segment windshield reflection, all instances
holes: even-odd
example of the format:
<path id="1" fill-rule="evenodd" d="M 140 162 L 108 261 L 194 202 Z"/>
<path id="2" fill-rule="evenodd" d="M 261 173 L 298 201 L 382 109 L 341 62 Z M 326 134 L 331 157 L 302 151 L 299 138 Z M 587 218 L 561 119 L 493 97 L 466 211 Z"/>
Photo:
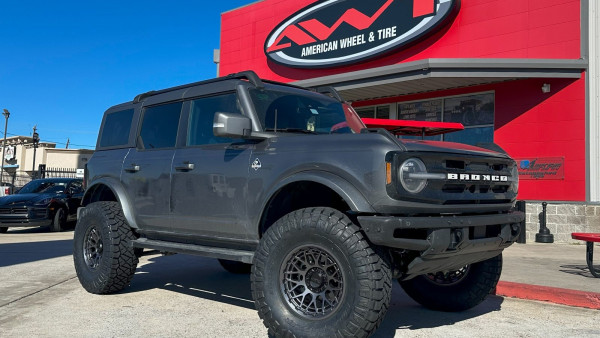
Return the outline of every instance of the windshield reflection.
<path id="1" fill-rule="evenodd" d="M 63 182 L 33 181 L 28 183 L 20 189 L 17 194 L 40 193 L 60 193 L 64 192 L 66 187 L 67 183 Z"/>
<path id="2" fill-rule="evenodd" d="M 297 91 L 282 91 L 250 89 L 250 93 L 260 122 L 264 131 L 283 132 L 291 132 L 317 134 L 346 133 L 357 133 L 365 127 L 351 107 L 325 95 L 314 93 L 301 93 Z"/>

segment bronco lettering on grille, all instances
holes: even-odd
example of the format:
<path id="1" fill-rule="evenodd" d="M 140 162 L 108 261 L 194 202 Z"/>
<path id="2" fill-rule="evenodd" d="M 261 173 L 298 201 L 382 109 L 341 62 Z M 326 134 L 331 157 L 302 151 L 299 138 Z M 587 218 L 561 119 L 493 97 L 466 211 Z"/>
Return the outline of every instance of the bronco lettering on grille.
<path id="1" fill-rule="evenodd" d="M 467 174 L 447 173 L 447 179 L 453 181 L 472 181 L 495 182 L 508 182 L 508 176 L 504 175 L 500 175 L 478 174 Z"/>

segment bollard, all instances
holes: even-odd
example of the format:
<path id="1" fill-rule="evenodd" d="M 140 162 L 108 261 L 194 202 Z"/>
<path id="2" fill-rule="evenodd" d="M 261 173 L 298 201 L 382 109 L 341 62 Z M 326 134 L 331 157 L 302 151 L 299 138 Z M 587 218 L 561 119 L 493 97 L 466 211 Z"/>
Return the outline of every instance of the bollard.
<path id="1" fill-rule="evenodd" d="M 522 244 L 526 244 L 526 220 L 524 219 L 520 224 L 520 232 L 518 237 L 516 243 Z M 517 201 L 515 207 L 516 210 L 521 212 L 526 213 L 526 202 L 524 201 Z"/>
<path id="2" fill-rule="evenodd" d="M 536 234 L 536 238 L 535 241 L 539 243 L 553 243 L 554 241 L 554 237 L 550 232 L 546 225 L 547 216 L 546 211 L 547 206 L 547 202 L 543 202 L 542 204 L 543 210 L 540 219 L 540 228 L 539 233 Z"/>

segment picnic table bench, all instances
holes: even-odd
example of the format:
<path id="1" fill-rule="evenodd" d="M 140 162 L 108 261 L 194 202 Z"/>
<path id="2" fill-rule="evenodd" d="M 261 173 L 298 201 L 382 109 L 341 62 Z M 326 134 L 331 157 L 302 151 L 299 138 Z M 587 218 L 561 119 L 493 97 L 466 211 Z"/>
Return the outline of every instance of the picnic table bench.
<path id="1" fill-rule="evenodd" d="M 586 241 L 586 258 L 587 264 L 592 275 L 597 278 L 600 278 L 600 270 L 596 270 L 593 265 L 593 254 L 594 242 L 600 242 L 600 233 L 572 233 L 572 238 L 578 240 Z"/>

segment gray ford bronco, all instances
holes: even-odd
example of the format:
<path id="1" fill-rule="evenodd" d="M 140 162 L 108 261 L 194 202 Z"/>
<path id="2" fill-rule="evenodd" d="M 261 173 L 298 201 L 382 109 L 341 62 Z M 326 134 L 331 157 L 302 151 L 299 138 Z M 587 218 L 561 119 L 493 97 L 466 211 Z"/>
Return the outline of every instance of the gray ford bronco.
<path id="1" fill-rule="evenodd" d="M 272 336 L 369 336 L 379 326 L 389 305 L 393 278 L 416 301 L 432 310 L 461 311 L 478 305 L 495 288 L 502 270 L 502 251 L 516 240 L 524 214 L 513 210 L 519 182 L 515 162 L 503 152 L 454 143 L 399 139 L 383 129 L 367 129 L 353 109 L 333 89 L 310 90 L 260 79 L 251 71 L 225 77 L 137 95 L 133 101 L 109 108 L 103 116 L 95 153 L 87 165 L 84 194 L 74 237 L 74 261 L 78 277 L 84 289 L 97 295 L 118 292 L 129 285 L 141 255 L 150 252 L 195 254 L 215 258 L 231 273 L 251 273 L 251 291 L 258 313 Z"/>

